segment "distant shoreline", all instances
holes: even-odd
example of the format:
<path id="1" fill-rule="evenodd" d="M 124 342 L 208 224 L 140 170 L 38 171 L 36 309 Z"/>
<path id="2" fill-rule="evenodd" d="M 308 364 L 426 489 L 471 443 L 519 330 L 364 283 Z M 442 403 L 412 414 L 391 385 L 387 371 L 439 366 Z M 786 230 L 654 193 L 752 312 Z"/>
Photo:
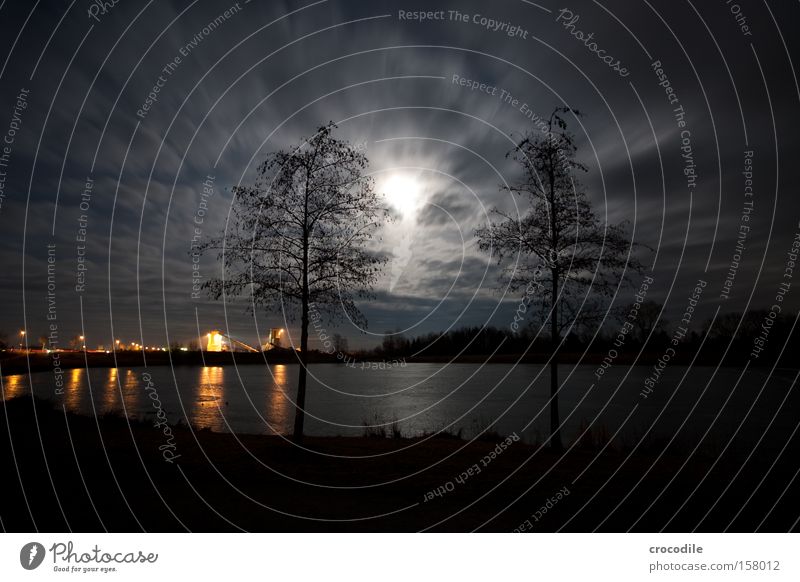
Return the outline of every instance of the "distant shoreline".
<path id="1" fill-rule="evenodd" d="M 60 369 L 170 366 L 218 366 L 241 365 L 293 365 L 299 363 L 296 355 L 289 350 L 276 351 L 260 353 L 232 352 L 159 352 L 122 351 L 117 353 L 75 352 L 60 352 Z M 546 364 L 549 360 L 549 353 L 531 353 L 524 356 L 519 354 L 487 355 L 409 357 L 385 360 L 374 357 L 349 359 L 348 365 L 358 368 L 361 362 L 368 363 L 401 361 L 405 364 L 422 363 L 509 364 Z M 50 355 L 37 352 L 24 353 L 7 351 L 0 353 L 0 375 L 5 376 L 49 371 L 53 370 L 53 362 Z M 561 355 L 560 364 L 570 366 L 579 362 L 583 365 L 600 365 L 604 353 L 566 353 Z M 309 364 L 332 363 L 345 364 L 335 356 L 319 352 L 309 352 Z M 646 352 L 639 356 L 636 365 L 652 366 L 660 354 Z M 621 354 L 614 365 L 633 365 L 636 354 Z M 695 366 L 717 365 L 720 361 L 707 358 L 694 361 Z M 692 363 L 691 354 L 672 360 L 672 364 L 687 365 Z M 780 367 L 797 369 L 797 363 L 782 361 Z M 740 367 L 739 361 L 724 362 L 724 367 Z"/>
<path id="2" fill-rule="evenodd" d="M 297 356 L 289 350 L 276 350 L 271 352 L 258 353 L 234 352 L 188 352 L 174 351 L 170 352 L 152 351 L 145 352 L 137 351 L 121 351 L 113 353 L 66 351 L 59 353 L 59 365 L 62 370 L 85 368 L 145 367 L 158 366 L 211 366 L 269 364 L 298 364 Z M 0 356 L 0 370 L 3 376 L 48 371 L 55 369 L 52 355 L 39 352 L 22 353 L 16 352 L 3 352 Z M 315 355 L 309 359 L 313 362 L 336 362 L 334 357 L 319 358 Z"/>

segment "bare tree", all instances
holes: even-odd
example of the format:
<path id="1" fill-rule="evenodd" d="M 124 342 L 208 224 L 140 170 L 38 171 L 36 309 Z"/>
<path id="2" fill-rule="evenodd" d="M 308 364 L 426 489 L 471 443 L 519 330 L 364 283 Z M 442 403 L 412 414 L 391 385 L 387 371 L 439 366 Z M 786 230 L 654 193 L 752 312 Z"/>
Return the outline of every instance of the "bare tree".
<path id="1" fill-rule="evenodd" d="M 571 112 L 577 116 L 580 112 L 559 106 L 539 129 L 528 131 L 508 155 L 521 165 L 522 175 L 520 182 L 501 188 L 526 199 L 530 207 L 521 215 L 514 215 L 495 209 L 492 214 L 499 219 L 476 230 L 481 250 L 495 254 L 499 265 L 503 267 L 502 278 L 512 290 L 526 289 L 526 293 L 535 293 L 533 304 L 539 306 L 543 324 L 549 320 L 552 352 L 550 362 L 551 389 L 550 412 L 551 448 L 563 449 L 559 427 L 558 392 L 558 351 L 563 333 L 602 319 L 602 298 L 612 293 L 627 270 L 641 271 L 641 265 L 629 257 L 631 242 L 627 239 L 624 224 L 612 225 L 602 223 L 596 216 L 585 192 L 574 174 L 588 169 L 575 159 L 577 148 L 574 136 L 569 132 L 562 114 Z"/>
<path id="2" fill-rule="evenodd" d="M 638 308 L 638 314 L 633 324 L 633 331 L 632 335 L 634 340 L 643 344 L 654 334 L 658 332 L 664 333 L 669 322 L 661 316 L 664 305 L 650 300 L 644 300 Z M 630 312 L 634 304 L 630 304 L 624 308 L 626 312 Z"/>
<path id="3" fill-rule="evenodd" d="M 333 347 L 335 351 L 339 354 L 344 354 L 348 353 L 349 349 L 349 344 L 347 338 L 338 333 L 334 333 L 332 337 L 333 341 Z"/>
<path id="4" fill-rule="evenodd" d="M 226 295 L 243 295 L 251 298 L 252 304 L 273 310 L 282 310 L 290 320 L 300 314 L 300 363 L 293 437 L 302 439 L 307 376 L 309 305 L 334 319 L 346 316 L 362 325 L 366 323 L 354 301 L 369 297 L 386 258 L 366 249 L 378 228 L 389 216 L 380 196 L 375 192 L 373 179 L 364 174 L 369 162 L 362 151 L 333 136 L 334 124 L 329 123 L 295 148 L 270 153 L 259 167 L 257 179 L 253 185 L 235 187 L 231 222 L 228 231 L 205 245 L 203 250 L 216 249 L 223 264 L 224 277 L 210 280 L 205 286 L 216 299 Z"/>

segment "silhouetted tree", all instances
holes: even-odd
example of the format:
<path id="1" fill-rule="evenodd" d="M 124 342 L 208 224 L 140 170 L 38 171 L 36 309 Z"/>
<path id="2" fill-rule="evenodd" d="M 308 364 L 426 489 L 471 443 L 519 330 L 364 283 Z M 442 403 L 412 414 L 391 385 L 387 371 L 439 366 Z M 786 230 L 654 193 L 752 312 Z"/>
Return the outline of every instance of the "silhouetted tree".
<path id="1" fill-rule="evenodd" d="M 641 303 L 636 318 L 632 323 L 633 327 L 632 338 L 637 342 L 644 344 L 650 336 L 651 339 L 664 339 L 652 337 L 659 332 L 665 333 L 668 322 L 665 318 L 660 318 L 664 305 L 650 300 L 646 300 Z M 623 309 L 626 314 L 632 310 L 633 304 L 630 304 Z"/>
<path id="2" fill-rule="evenodd" d="M 580 115 L 577 111 L 564 107 L 557 107 L 541 130 L 529 130 L 508 155 L 522 166 L 521 181 L 501 188 L 526 198 L 530 208 L 520 216 L 494 209 L 492 214 L 499 219 L 477 230 L 480 250 L 496 254 L 498 264 L 504 267 L 502 276 L 512 290 L 532 289 L 544 323 L 549 320 L 551 349 L 551 390 L 550 411 L 551 447 L 562 449 L 558 403 L 558 350 L 563 332 L 598 320 L 603 315 L 596 298 L 612 293 L 626 269 L 641 270 L 641 264 L 629 258 L 631 243 L 627 238 L 624 225 L 603 224 L 595 215 L 588 198 L 574 174 L 587 169 L 575 159 L 576 142 L 561 114 L 569 112 Z M 591 307 L 585 310 L 587 298 Z"/>
<path id="3" fill-rule="evenodd" d="M 707 335 L 709 341 L 714 341 L 731 342 L 737 340 L 745 340 L 749 342 L 757 335 L 760 327 L 769 312 L 768 310 L 750 310 L 745 313 L 737 312 L 731 312 L 720 314 L 716 319 L 711 327 L 712 320 L 707 320 L 703 329 L 703 335 Z"/>
<path id="4" fill-rule="evenodd" d="M 253 185 L 235 187 L 230 230 L 204 246 L 203 250 L 218 249 L 226 276 L 208 281 L 206 287 L 215 299 L 224 295 L 247 295 L 255 305 L 282 310 L 291 319 L 300 314 L 300 363 L 294 427 L 294 438 L 302 439 L 307 376 L 309 305 L 332 317 L 347 315 L 350 319 L 362 324 L 366 323 L 355 303 L 355 299 L 368 297 L 386 259 L 364 248 L 389 214 L 374 189 L 374 179 L 364 174 L 369 162 L 362 151 L 333 136 L 334 124 L 330 123 L 295 148 L 270 153 L 258 169 L 258 177 Z"/>
<path id="5" fill-rule="evenodd" d="M 349 347 L 347 338 L 338 333 L 334 333 L 332 337 L 333 343 L 333 347 L 336 352 L 340 354 L 347 354 Z"/>
<path id="6" fill-rule="evenodd" d="M 707 358 L 720 358 L 724 354 L 727 362 L 737 365 L 749 358 L 754 346 L 754 341 L 763 331 L 763 326 L 767 325 L 769 330 L 768 339 L 756 362 L 761 364 L 774 362 L 782 350 L 785 365 L 795 365 L 793 358 L 797 352 L 798 334 L 792 332 L 795 314 L 787 311 L 776 315 L 765 309 L 758 309 L 745 312 L 730 312 L 721 314 L 714 320 L 707 320 L 699 336 L 707 337 L 703 348 Z"/>

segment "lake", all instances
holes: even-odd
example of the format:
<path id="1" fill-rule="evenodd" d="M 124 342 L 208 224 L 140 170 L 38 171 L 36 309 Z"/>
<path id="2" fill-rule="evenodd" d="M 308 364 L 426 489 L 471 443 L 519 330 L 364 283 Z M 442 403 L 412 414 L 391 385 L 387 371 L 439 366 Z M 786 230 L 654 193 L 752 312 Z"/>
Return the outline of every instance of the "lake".
<path id="1" fill-rule="evenodd" d="M 541 365 L 417 364 L 381 369 L 364 369 L 334 364 L 311 364 L 307 400 L 306 435 L 364 435 L 364 425 L 378 425 L 390 432 L 393 425 L 408 437 L 445 429 L 471 438 L 487 428 L 505 435 L 517 432 L 526 442 L 543 441 L 549 432 L 549 370 Z M 590 423 L 594 431 L 617 436 L 617 442 L 634 444 L 650 429 L 649 437 L 659 441 L 677 434 L 678 443 L 692 445 L 708 430 L 703 447 L 722 447 L 735 434 L 754 445 L 770 426 L 764 445 L 778 447 L 798 423 L 788 409 L 799 410 L 795 391 L 791 390 L 795 372 L 781 369 L 767 382 L 767 370 L 751 370 L 743 375 L 738 369 L 701 367 L 688 370 L 680 366 L 669 367 L 646 399 L 641 394 L 652 367 L 613 367 L 597 382 L 592 366 L 562 365 L 560 405 L 564 440 L 568 444 Z M 60 401 L 70 411 L 94 416 L 114 411 L 142 419 L 154 418 L 159 405 L 171 422 L 182 421 L 215 431 L 260 434 L 291 433 L 298 366 L 291 365 L 233 367 L 163 367 L 65 370 L 63 393 L 58 396 L 53 372 L 3 377 L 3 392 L 6 399 L 33 391 L 37 396 Z"/>

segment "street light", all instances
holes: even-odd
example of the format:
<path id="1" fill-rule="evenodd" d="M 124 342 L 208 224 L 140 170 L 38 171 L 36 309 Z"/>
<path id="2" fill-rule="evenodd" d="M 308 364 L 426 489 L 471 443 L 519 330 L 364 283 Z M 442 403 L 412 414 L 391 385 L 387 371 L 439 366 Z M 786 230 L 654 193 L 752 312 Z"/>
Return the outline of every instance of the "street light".
<path id="1" fill-rule="evenodd" d="M 24 339 L 26 332 L 25 330 L 21 330 L 20 333 L 20 350 L 22 350 L 23 349 Z"/>

